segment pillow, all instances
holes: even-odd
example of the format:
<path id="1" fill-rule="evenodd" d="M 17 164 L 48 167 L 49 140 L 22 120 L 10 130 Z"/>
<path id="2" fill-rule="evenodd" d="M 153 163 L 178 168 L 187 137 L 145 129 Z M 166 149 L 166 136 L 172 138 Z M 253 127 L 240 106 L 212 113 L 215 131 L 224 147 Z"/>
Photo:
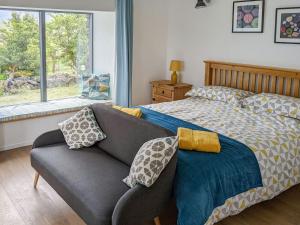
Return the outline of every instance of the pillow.
<path id="1" fill-rule="evenodd" d="M 239 106 L 241 105 L 241 100 L 243 99 L 254 95 L 254 93 L 247 91 L 232 88 L 220 86 L 206 86 L 197 89 L 193 89 L 186 94 L 186 96 L 197 97 L 201 97 L 206 98 L 211 100 L 220 101 L 228 103 Z"/>
<path id="2" fill-rule="evenodd" d="M 261 94 L 255 95 L 251 97 L 244 99 L 242 104 L 245 108 L 250 110 L 256 113 L 270 113 L 292 118 L 300 120 L 300 99 L 292 97 L 274 94 L 267 93 L 263 93 Z"/>
<path id="3" fill-rule="evenodd" d="M 132 188 L 135 187 L 138 183 L 148 187 L 152 186 L 159 177 L 161 173 L 165 168 L 175 153 L 177 149 L 178 145 L 178 137 L 163 137 L 165 138 L 160 138 L 148 141 L 141 147 L 135 157 L 131 167 L 129 176 L 122 181 Z"/>
<path id="4" fill-rule="evenodd" d="M 93 74 L 93 75 L 86 76 L 82 76 L 82 96 L 90 99 L 99 100 L 108 100 L 111 98 L 110 93 L 110 74 L 101 74 L 97 75 Z"/>
<path id="5" fill-rule="evenodd" d="M 63 122 L 58 124 L 64 136 L 66 142 L 71 149 L 79 149 L 83 147 L 89 147 L 93 145 L 97 142 L 102 140 L 106 138 L 106 136 L 100 128 L 96 121 L 95 117 L 92 110 L 88 107 L 86 107 L 67 120 Z"/>
<path id="6" fill-rule="evenodd" d="M 193 88 L 184 95 L 187 97 L 200 97 L 198 95 L 200 94 L 198 92 L 199 88 Z"/>

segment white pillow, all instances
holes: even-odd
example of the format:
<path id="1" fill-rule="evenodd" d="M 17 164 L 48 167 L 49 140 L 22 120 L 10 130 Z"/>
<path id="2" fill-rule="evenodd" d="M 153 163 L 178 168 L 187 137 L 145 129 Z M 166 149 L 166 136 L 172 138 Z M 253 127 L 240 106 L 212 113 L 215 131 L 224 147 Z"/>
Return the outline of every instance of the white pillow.
<path id="1" fill-rule="evenodd" d="M 247 91 L 242 90 L 228 87 L 220 86 L 204 86 L 206 87 L 201 87 L 197 89 L 193 89 L 186 94 L 186 96 L 195 97 L 200 97 L 216 101 L 220 101 L 237 106 L 241 106 L 241 102 L 243 99 L 254 95 L 254 93 Z"/>
<path id="2" fill-rule="evenodd" d="M 300 120 L 300 98 L 291 97 L 269 93 L 263 93 L 247 98 L 243 100 L 243 107 L 252 111 L 256 113 L 265 113 L 276 114 L 282 116 L 296 119 Z"/>
<path id="3" fill-rule="evenodd" d="M 71 149 L 79 149 L 83 147 L 89 147 L 93 145 L 97 142 L 102 140 L 106 138 L 106 136 L 100 128 L 96 120 L 92 110 L 88 106 L 80 111 L 70 118 L 63 122 L 58 124 L 58 125 L 62 132 L 64 136 L 66 142 Z"/>
<path id="4" fill-rule="evenodd" d="M 178 137 L 163 137 L 165 138 L 160 138 L 148 141 L 142 146 L 135 157 L 131 167 L 129 176 L 122 181 L 128 185 L 128 186 L 132 188 L 138 184 L 141 184 L 147 187 L 152 186 L 159 177 L 159 176 L 168 164 L 176 152 L 178 145 Z"/>

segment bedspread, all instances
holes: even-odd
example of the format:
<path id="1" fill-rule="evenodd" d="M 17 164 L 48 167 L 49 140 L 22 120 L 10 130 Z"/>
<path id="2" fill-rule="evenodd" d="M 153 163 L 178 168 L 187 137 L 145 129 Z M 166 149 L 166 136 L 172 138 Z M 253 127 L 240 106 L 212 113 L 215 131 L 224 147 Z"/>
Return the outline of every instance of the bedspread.
<path id="1" fill-rule="evenodd" d="M 228 216 L 237 214 L 249 207 L 262 201 L 268 200 L 278 195 L 282 192 L 299 183 L 300 183 L 300 124 L 299 120 L 267 114 L 255 114 L 245 109 L 240 108 L 224 103 L 195 97 L 179 101 L 149 105 L 144 107 L 194 124 L 208 129 L 236 140 L 248 146 L 254 153 L 259 165 L 263 183 L 263 187 L 255 188 L 227 199 L 224 205 L 217 207 L 204 225 L 211 225 Z"/>
<path id="2" fill-rule="evenodd" d="M 205 223 L 215 208 L 224 204 L 227 199 L 251 189 L 262 186 L 262 180 L 258 164 L 254 154 L 247 146 L 237 141 L 219 134 L 219 137 L 222 150 L 219 154 L 200 152 L 179 150 L 178 155 L 178 161 L 176 173 L 176 179 L 174 183 L 174 194 L 178 210 L 178 225 L 197 225 Z M 148 109 L 142 108 L 143 115 L 143 119 L 158 125 L 176 133 L 179 127 L 189 128 L 195 130 L 206 130 L 206 129 L 185 121 L 157 112 Z"/>

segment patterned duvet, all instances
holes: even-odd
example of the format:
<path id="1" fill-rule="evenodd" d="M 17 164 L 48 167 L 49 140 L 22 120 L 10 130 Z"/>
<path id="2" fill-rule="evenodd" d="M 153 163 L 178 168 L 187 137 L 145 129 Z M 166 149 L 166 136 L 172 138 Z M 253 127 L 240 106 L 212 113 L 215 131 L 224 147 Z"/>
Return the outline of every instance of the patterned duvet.
<path id="1" fill-rule="evenodd" d="M 263 181 L 263 187 L 253 189 L 226 200 L 225 204 L 215 209 L 205 225 L 211 225 L 231 215 L 237 214 L 247 208 L 262 201 L 271 199 L 284 191 L 300 182 L 300 121 L 298 120 L 267 114 L 255 114 L 245 109 L 234 107 L 231 105 L 217 101 L 213 101 L 197 97 L 174 102 L 156 104 L 143 107 L 175 117 L 219 133 L 243 143 L 249 147 L 255 154 L 258 161 Z"/>

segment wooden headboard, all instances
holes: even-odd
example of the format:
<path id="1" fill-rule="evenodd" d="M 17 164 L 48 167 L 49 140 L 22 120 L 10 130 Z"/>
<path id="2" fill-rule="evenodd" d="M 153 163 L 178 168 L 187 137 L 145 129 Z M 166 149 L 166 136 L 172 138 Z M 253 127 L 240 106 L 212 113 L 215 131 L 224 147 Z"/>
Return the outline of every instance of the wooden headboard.
<path id="1" fill-rule="evenodd" d="M 283 95 L 296 97 L 300 97 L 300 70 L 296 70 L 280 68 L 251 65 L 231 63 L 212 61 L 205 61 L 205 85 L 208 86 L 212 85 L 221 86 L 231 87 L 244 90 L 251 91 L 257 93 L 265 92 L 266 93 L 275 93 Z"/>

